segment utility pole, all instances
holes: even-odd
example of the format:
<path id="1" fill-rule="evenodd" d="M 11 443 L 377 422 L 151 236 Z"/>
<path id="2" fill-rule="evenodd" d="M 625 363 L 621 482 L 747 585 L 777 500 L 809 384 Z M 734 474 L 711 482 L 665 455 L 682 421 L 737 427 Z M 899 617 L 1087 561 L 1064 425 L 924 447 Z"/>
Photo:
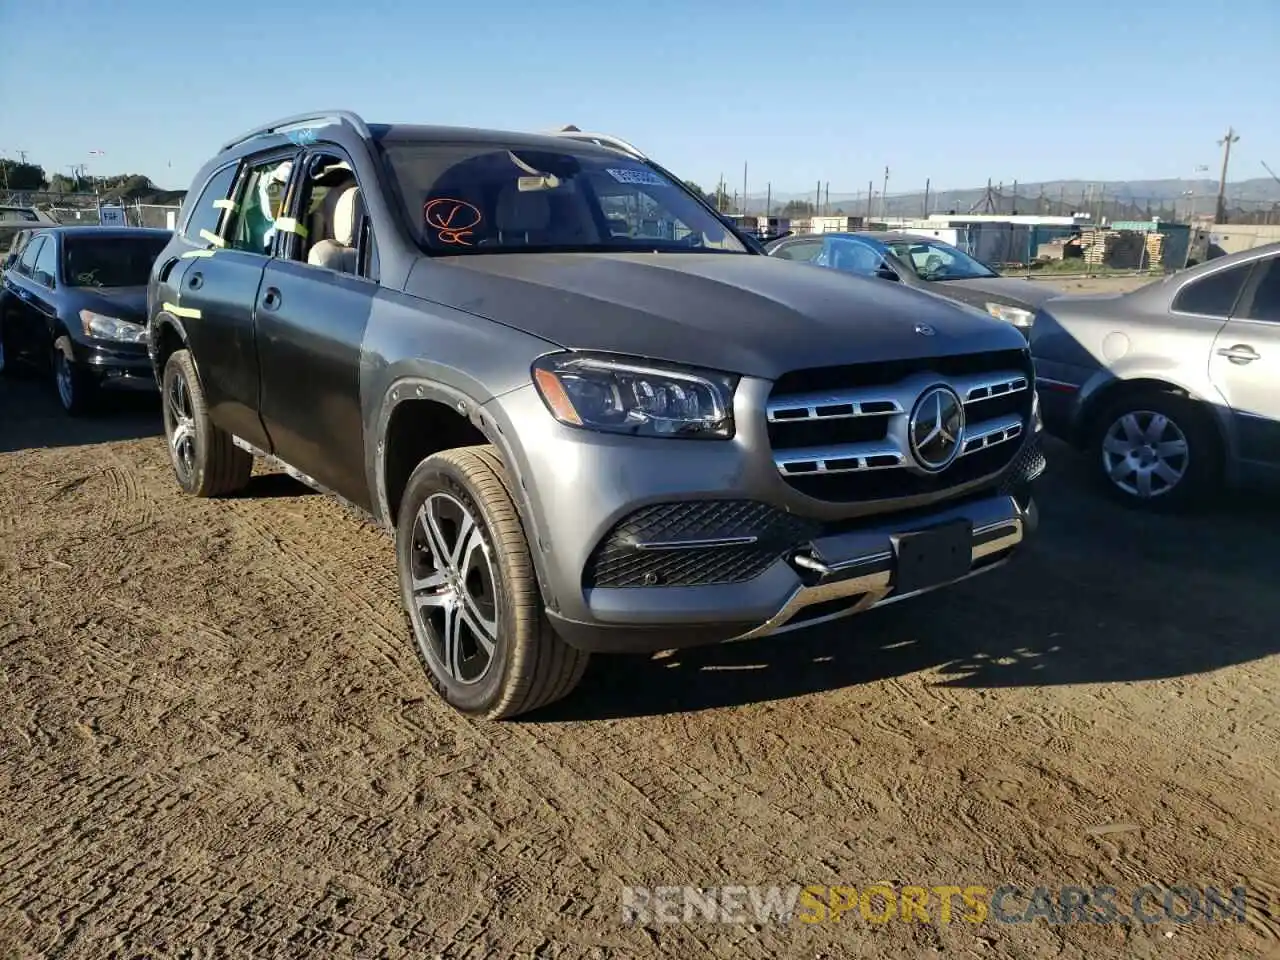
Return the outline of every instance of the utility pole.
<path id="1" fill-rule="evenodd" d="M 824 215 L 830 215 L 830 206 L 829 181 L 826 181 L 824 189 Z"/>
<path id="2" fill-rule="evenodd" d="M 822 212 L 821 207 L 821 201 L 822 181 L 818 180 L 816 183 L 815 199 L 814 206 L 814 216 L 821 216 Z"/>
<path id="3" fill-rule="evenodd" d="M 882 219 L 886 217 L 887 213 L 887 186 L 890 174 L 889 167 L 885 166 L 883 187 L 881 195 L 881 215 Z"/>
<path id="4" fill-rule="evenodd" d="M 927 177 L 924 195 L 923 210 L 923 216 L 927 219 L 929 215 L 929 201 L 931 180 Z"/>
<path id="5" fill-rule="evenodd" d="M 1018 182 L 1015 178 L 1013 182 L 1012 193 L 1012 200 L 1011 213 L 1017 215 L 1018 197 Z"/>
<path id="6" fill-rule="evenodd" d="M 742 212 L 745 218 L 748 211 L 747 189 L 748 183 L 748 165 L 746 161 L 744 161 L 743 182 L 743 207 Z"/>
<path id="7" fill-rule="evenodd" d="M 1216 222 L 1225 223 L 1227 218 L 1226 203 L 1226 185 L 1231 145 L 1239 140 L 1239 136 L 1235 134 L 1233 128 L 1229 127 L 1225 137 L 1217 143 L 1224 148 L 1217 201 L 1216 216 Z"/>
<path id="8" fill-rule="evenodd" d="M 766 217 L 771 216 L 771 182 L 767 182 L 766 201 Z"/>
<path id="9" fill-rule="evenodd" d="M 868 193 L 866 221 L 863 226 L 868 226 L 871 220 L 872 214 L 873 181 L 869 181 L 868 186 Z"/>

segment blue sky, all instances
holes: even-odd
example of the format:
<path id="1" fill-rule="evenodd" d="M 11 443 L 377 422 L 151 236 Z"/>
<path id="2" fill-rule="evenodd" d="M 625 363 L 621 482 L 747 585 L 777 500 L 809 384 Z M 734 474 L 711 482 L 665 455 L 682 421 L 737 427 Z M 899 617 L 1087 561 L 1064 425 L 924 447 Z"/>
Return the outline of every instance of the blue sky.
<path id="1" fill-rule="evenodd" d="M 629 4 L 572 0 L 454 2 L 398 0 L 221 2 L 62 0 L 0 2 L 0 151 L 12 158 L 20 148 L 51 173 L 85 161 L 93 173 L 142 172 L 166 187 L 183 187 L 220 141 L 264 120 L 317 107 L 350 107 L 372 120 L 400 120 L 538 130 L 569 123 L 626 136 L 671 169 L 710 188 L 721 174 L 739 190 L 746 160 L 752 194 L 771 181 L 775 193 L 810 190 L 821 178 L 833 193 L 852 193 L 891 170 L 890 193 L 919 189 L 930 176 L 935 189 L 1054 179 L 1152 179 L 1195 176 L 1200 164 L 1217 177 L 1222 132 L 1232 123 L 1242 136 L 1233 151 L 1231 180 L 1266 176 L 1260 160 L 1280 171 L 1280 102 L 1275 73 L 1280 57 L 1280 0 L 1023 3 L 995 0 L 931 3 L 656 0 Z"/>

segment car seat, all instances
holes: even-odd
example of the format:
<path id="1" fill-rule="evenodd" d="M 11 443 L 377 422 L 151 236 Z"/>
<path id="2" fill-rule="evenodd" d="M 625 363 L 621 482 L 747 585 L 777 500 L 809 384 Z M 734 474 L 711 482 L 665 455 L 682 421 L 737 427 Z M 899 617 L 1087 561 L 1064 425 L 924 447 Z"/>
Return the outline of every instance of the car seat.
<path id="1" fill-rule="evenodd" d="M 538 245 L 547 243 L 546 234 L 550 226 L 551 212 L 549 199 L 545 191 L 520 192 L 516 183 L 510 183 L 500 191 L 495 208 L 495 226 L 498 233 L 498 242 L 503 245 L 523 243 L 527 245 Z"/>
<path id="2" fill-rule="evenodd" d="M 358 269 L 357 244 L 359 226 L 363 213 L 363 205 L 358 187 L 352 186 L 340 191 L 334 203 L 332 221 L 332 239 L 322 239 L 313 245 L 308 255 L 309 264 L 341 272 L 356 273 Z"/>

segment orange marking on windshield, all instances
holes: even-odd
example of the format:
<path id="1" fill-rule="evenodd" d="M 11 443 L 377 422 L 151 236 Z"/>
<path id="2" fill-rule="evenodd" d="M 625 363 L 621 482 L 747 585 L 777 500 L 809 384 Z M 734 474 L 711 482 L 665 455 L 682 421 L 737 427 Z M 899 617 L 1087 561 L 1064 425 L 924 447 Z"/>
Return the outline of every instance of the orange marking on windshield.
<path id="1" fill-rule="evenodd" d="M 472 230 L 483 220 L 480 211 L 470 203 L 452 198 L 443 197 L 431 200 L 423 208 L 424 221 L 429 229 L 436 230 L 439 241 L 448 244 L 471 246 L 467 239 L 472 235 Z"/>

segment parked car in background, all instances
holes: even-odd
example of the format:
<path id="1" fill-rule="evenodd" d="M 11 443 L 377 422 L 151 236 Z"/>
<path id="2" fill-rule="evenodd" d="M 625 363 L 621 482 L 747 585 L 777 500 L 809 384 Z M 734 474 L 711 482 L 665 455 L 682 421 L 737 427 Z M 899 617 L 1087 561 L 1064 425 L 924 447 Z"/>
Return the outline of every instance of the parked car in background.
<path id="1" fill-rule="evenodd" d="M 1004 277 L 958 248 L 942 241 L 903 233 L 866 231 L 786 236 L 767 245 L 770 256 L 905 284 L 972 306 L 1027 332 L 1039 304 L 1062 294 L 1052 286 L 1035 281 Z"/>
<path id="2" fill-rule="evenodd" d="M 581 678 L 589 652 L 644 652 L 780 633 L 901 600 L 993 568 L 1014 556 L 1037 525 L 1032 483 L 1044 468 L 1031 360 L 1025 340 L 1006 324 L 913 289 L 789 266 L 752 247 L 679 179 L 618 139 L 570 132 L 554 136 L 375 123 L 344 113 L 288 118 L 228 142 L 194 178 L 172 244 L 156 261 L 150 290 L 150 350 L 162 388 L 165 431 L 177 484 L 190 496 L 226 496 L 247 484 L 258 457 L 348 501 L 394 533 L 401 592 L 418 655 L 433 686 L 459 711 L 488 718 L 512 717 L 565 696 Z"/>
<path id="3" fill-rule="evenodd" d="M 171 231 L 147 229 L 61 226 L 43 230 L 30 238 L 0 287 L 0 371 L 10 375 L 25 367 L 49 372 L 63 407 L 74 416 L 91 410 L 99 386 L 136 386 L 154 389 L 155 383 L 146 348 L 146 285 L 152 263 L 171 238 Z"/>
<path id="4" fill-rule="evenodd" d="M 1124 295 L 1061 298 L 1041 307 L 1032 330 L 1031 341 L 1046 430 L 1089 451 L 1099 481 L 1125 501 L 1145 507 L 1174 507 L 1187 504 L 1219 485 L 1280 484 L 1280 243 L 1211 260 Z"/>
<path id="5" fill-rule="evenodd" d="M 14 205 L 0 205 L 0 251 L 5 251 L 2 268 L 7 269 L 33 234 L 49 227 L 58 226 L 58 221 L 48 214 L 33 207 Z"/>

